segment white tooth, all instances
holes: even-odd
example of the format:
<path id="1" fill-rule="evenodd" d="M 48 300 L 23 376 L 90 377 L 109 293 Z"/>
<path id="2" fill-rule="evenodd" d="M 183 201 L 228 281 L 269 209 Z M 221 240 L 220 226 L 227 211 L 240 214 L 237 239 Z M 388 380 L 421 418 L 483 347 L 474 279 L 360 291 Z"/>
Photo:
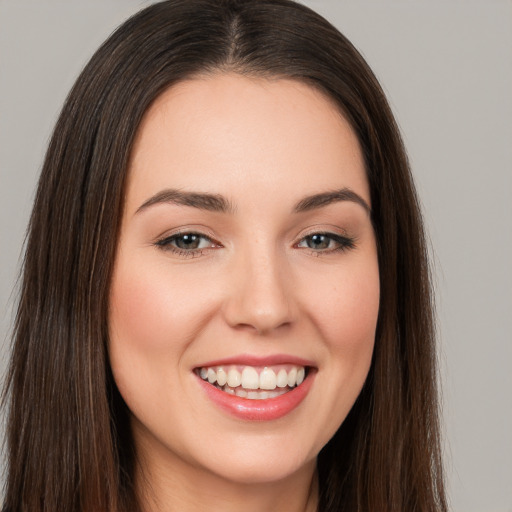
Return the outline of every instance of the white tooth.
<path id="1" fill-rule="evenodd" d="M 260 392 L 259 393 L 259 399 L 263 400 L 264 399 L 268 399 L 269 397 L 269 392 L 267 391 L 262 391 Z"/>
<path id="2" fill-rule="evenodd" d="M 222 367 L 217 370 L 217 384 L 218 382 L 219 386 L 223 386 L 226 384 L 227 380 L 227 375 L 224 369 Z"/>
<path id="3" fill-rule="evenodd" d="M 259 399 L 259 391 L 248 391 L 247 394 L 247 398 L 252 399 Z"/>
<path id="4" fill-rule="evenodd" d="M 281 369 L 278 373 L 276 383 L 278 388 L 283 388 L 288 386 L 288 377 L 287 373 L 285 369 Z"/>
<path id="5" fill-rule="evenodd" d="M 235 369 L 231 369 L 228 371 L 227 378 L 227 382 L 228 386 L 234 388 L 238 387 L 241 383 L 241 376 L 240 372 Z"/>
<path id="6" fill-rule="evenodd" d="M 244 389 L 241 387 L 239 387 L 235 389 L 235 395 L 239 397 L 246 398 L 248 392 Z"/>
<path id="7" fill-rule="evenodd" d="M 297 378 L 296 382 L 297 386 L 301 384 L 303 381 L 305 377 L 305 370 L 302 366 L 298 371 L 297 374 Z"/>
<path id="8" fill-rule="evenodd" d="M 245 367 L 242 372 L 241 379 L 241 384 L 243 388 L 248 389 L 258 389 L 259 385 L 259 376 L 257 372 L 254 368 L 250 367 Z"/>
<path id="9" fill-rule="evenodd" d="M 286 389 L 277 389 L 273 391 L 268 391 L 268 398 L 275 398 L 284 394 L 288 392 L 288 390 Z"/>
<path id="10" fill-rule="evenodd" d="M 208 369 L 203 367 L 203 368 L 200 369 L 200 377 L 204 380 L 208 379 L 207 378 L 208 373 Z"/>
<path id="11" fill-rule="evenodd" d="M 231 395 L 234 395 L 235 394 L 235 390 L 227 386 L 226 385 L 223 389 L 223 391 Z"/>
<path id="12" fill-rule="evenodd" d="M 296 383 L 297 373 L 297 369 L 298 368 L 294 367 L 288 372 L 288 386 L 293 387 L 294 387 Z"/>
<path id="13" fill-rule="evenodd" d="M 216 372 L 211 368 L 209 368 L 207 372 L 207 376 L 209 384 L 210 383 L 215 383 L 217 378 Z"/>
<path id="14" fill-rule="evenodd" d="M 270 368 L 265 367 L 262 371 L 259 377 L 259 388 L 267 390 L 272 390 L 276 388 L 276 375 L 274 371 Z"/>

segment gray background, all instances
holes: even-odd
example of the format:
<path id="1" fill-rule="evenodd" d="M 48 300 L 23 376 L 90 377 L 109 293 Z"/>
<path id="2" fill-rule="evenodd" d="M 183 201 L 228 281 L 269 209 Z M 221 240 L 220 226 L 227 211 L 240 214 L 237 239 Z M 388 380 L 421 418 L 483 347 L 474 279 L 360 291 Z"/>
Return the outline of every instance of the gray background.
<path id="1" fill-rule="evenodd" d="M 455 512 L 512 512 L 512 89 L 512 2 L 508 0 L 310 0 L 305 2 L 331 20 L 362 52 L 382 82 L 404 134 L 424 209 L 433 248 L 439 316 L 440 356 L 443 391 L 446 469 L 452 508 Z M 26 225 L 44 150 L 60 107 L 77 74 L 93 51 L 122 20 L 149 2 L 137 0 L 0 0 L 0 314 L 1 370 L 4 374 L 14 299 L 13 289 Z"/>

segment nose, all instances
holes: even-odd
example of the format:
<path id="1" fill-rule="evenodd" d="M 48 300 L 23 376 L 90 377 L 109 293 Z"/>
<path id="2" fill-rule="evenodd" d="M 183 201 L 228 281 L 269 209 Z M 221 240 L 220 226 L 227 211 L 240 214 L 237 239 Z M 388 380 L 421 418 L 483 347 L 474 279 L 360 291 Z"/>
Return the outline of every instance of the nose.
<path id="1" fill-rule="evenodd" d="M 238 259 L 230 269 L 230 273 L 228 294 L 224 306 L 224 314 L 227 322 L 232 328 L 245 329 L 260 334 L 266 334 L 279 328 L 290 325 L 297 319 L 297 309 L 293 294 L 293 285 L 284 256 L 258 253 L 240 255 Z"/>

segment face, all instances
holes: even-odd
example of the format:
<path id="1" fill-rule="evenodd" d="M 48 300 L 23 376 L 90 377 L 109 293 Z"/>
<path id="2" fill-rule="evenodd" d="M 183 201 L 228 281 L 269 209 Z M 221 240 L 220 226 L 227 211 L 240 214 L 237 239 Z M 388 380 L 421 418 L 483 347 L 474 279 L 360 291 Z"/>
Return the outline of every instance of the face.
<path id="1" fill-rule="evenodd" d="M 131 412 L 136 450 L 148 467 L 177 468 L 190 475 L 213 475 L 226 480 L 249 483 L 275 481 L 314 467 L 316 456 L 347 416 L 366 379 L 372 355 L 379 302 L 379 280 L 376 245 L 369 213 L 370 195 L 360 148 L 353 130 L 330 100 L 314 89 L 292 80 L 252 79 L 230 74 L 220 74 L 179 83 L 162 94 L 147 112 L 138 133 L 132 155 L 110 298 L 110 361 L 117 386 Z"/>

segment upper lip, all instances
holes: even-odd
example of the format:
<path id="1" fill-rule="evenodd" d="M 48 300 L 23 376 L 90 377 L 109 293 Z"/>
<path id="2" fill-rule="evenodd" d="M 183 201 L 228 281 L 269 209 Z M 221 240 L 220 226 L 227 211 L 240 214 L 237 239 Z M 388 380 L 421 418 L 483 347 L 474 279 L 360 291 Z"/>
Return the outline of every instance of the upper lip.
<path id="1" fill-rule="evenodd" d="M 239 354 L 241 355 L 232 356 L 220 359 L 205 362 L 197 366 L 197 368 L 230 365 L 257 366 L 270 366 L 282 364 L 290 364 L 298 366 L 311 367 L 315 366 L 314 362 L 300 357 L 286 354 L 276 354 L 264 356 L 260 356 L 248 354 Z"/>

